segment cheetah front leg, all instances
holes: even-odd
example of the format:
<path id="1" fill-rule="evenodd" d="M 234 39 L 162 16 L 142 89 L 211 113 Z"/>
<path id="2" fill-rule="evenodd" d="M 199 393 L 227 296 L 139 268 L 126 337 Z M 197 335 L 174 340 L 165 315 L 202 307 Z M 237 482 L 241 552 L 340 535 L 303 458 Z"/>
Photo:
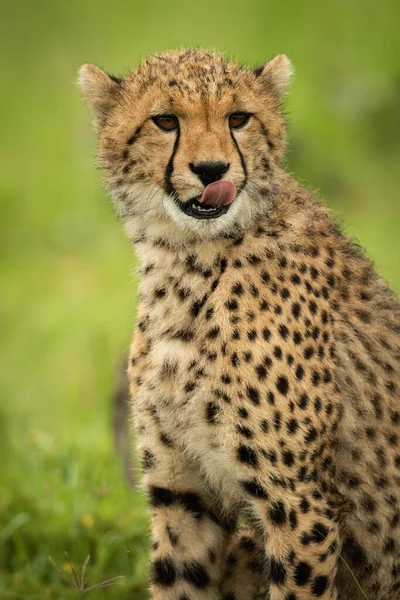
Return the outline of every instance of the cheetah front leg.
<path id="1" fill-rule="evenodd" d="M 226 552 L 225 563 L 221 590 L 223 600 L 267 600 L 267 593 L 265 575 L 265 560 L 263 548 L 259 540 L 252 530 L 246 527 L 239 527 L 232 538 Z"/>
<path id="2" fill-rule="evenodd" d="M 333 511 L 327 504 L 323 496 L 315 485 L 303 486 L 300 493 L 274 493 L 270 496 L 263 487 L 253 481 L 253 486 L 248 488 L 253 496 L 252 505 L 264 532 L 269 595 L 269 600 L 310 600 L 317 597 L 326 600 L 336 600 L 335 578 L 340 548 L 339 527 Z"/>
<path id="3" fill-rule="evenodd" d="M 147 436 L 138 444 L 141 448 L 145 473 L 144 482 L 148 493 L 152 516 L 152 530 L 153 544 L 151 566 L 151 599 L 156 600 L 218 600 L 221 579 L 224 551 L 230 536 L 231 525 L 215 513 L 203 480 L 186 460 L 184 456 L 173 447 L 172 442 L 160 442 L 160 437 L 151 439 Z"/>

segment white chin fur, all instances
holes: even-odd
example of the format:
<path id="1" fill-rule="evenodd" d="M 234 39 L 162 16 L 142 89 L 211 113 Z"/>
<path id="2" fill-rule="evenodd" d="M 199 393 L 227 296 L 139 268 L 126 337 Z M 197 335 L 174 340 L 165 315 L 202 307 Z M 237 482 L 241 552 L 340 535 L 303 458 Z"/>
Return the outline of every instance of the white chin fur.
<path id="1" fill-rule="evenodd" d="M 165 194 L 163 198 L 163 205 L 166 213 L 177 226 L 182 231 L 194 233 L 203 238 L 212 238 L 217 237 L 223 234 L 231 233 L 233 230 L 241 227 L 243 219 L 246 220 L 251 217 L 251 207 L 246 192 L 243 191 L 238 194 L 226 213 L 216 218 L 200 220 L 187 215 L 180 209 L 171 197 Z"/>
<path id="2" fill-rule="evenodd" d="M 124 223 L 126 232 L 130 238 L 134 238 L 141 234 L 168 238 L 172 242 L 184 243 L 185 239 L 210 239 L 225 235 L 233 234 L 247 228 L 261 213 L 265 213 L 268 209 L 264 200 L 250 195 L 247 189 L 239 192 L 226 213 L 215 219 L 200 220 L 186 215 L 177 205 L 172 198 L 160 188 L 154 189 L 149 193 L 147 186 L 137 185 L 130 192 L 128 197 L 120 201 L 117 194 L 112 194 L 119 213 Z M 133 210 L 130 215 L 129 205 Z"/>

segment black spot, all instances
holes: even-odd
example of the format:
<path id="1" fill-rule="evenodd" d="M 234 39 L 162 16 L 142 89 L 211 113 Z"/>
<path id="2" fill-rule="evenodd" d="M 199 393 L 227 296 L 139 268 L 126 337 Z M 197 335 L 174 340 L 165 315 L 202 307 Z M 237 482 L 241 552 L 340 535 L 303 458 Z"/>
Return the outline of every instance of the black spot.
<path id="1" fill-rule="evenodd" d="M 190 492 L 182 492 L 176 495 L 177 501 L 183 509 L 188 512 L 192 513 L 195 518 L 198 519 L 204 515 L 206 511 L 202 503 L 200 497 L 196 493 Z"/>
<path id="2" fill-rule="evenodd" d="M 260 404 L 260 396 L 259 392 L 256 388 L 248 386 L 246 391 L 247 393 L 248 398 L 250 399 L 253 404 L 258 405 Z"/>
<path id="3" fill-rule="evenodd" d="M 231 361 L 233 366 L 236 367 L 239 365 L 240 361 L 238 356 L 236 352 L 234 352 L 231 356 Z"/>
<path id="4" fill-rule="evenodd" d="M 207 332 L 207 337 L 210 339 L 215 339 L 219 334 L 220 330 L 219 326 L 216 326 L 209 330 L 208 334 Z"/>
<path id="5" fill-rule="evenodd" d="M 248 418 L 248 413 L 247 409 L 243 407 L 239 407 L 238 409 L 238 413 L 241 418 Z"/>
<path id="6" fill-rule="evenodd" d="M 317 340 L 320 334 L 320 331 L 318 327 L 314 327 L 312 331 L 312 336 L 314 340 Z"/>
<path id="7" fill-rule="evenodd" d="M 264 283 L 268 284 L 270 281 L 270 276 L 266 271 L 262 271 L 261 274 L 261 278 L 263 282 Z"/>
<path id="8" fill-rule="evenodd" d="M 170 542 L 172 546 L 176 546 L 178 542 L 179 539 L 177 534 L 174 532 L 169 524 L 167 524 L 166 529 L 167 534 L 169 538 Z"/>
<path id="9" fill-rule="evenodd" d="M 184 391 L 187 393 L 189 393 L 193 391 L 197 386 L 195 382 L 193 381 L 187 381 L 184 387 Z"/>
<path id="10" fill-rule="evenodd" d="M 276 410 L 274 414 L 274 428 L 277 432 L 280 429 L 281 425 L 281 414 L 280 412 Z"/>
<path id="11" fill-rule="evenodd" d="M 259 291 L 257 287 L 253 284 L 251 284 L 250 287 L 250 291 L 253 296 L 256 297 L 259 295 Z"/>
<path id="12" fill-rule="evenodd" d="M 262 331 L 262 333 L 264 340 L 268 341 L 270 339 L 271 333 L 269 329 L 265 328 Z"/>
<path id="13" fill-rule="evenodd" d="M 299 400 L 298 404 L 301 409 L 306 409 L 308 405 L 309 400 L 307 395 L 303 393 Z"/>
<path id="14" fill-rule="evenodd" d="M 240 296 L 241 295 L 242 295 L 244 291 L 243 288 L 242 284 L 239 282 L 238 282 L 234 284 L 233 285 L 231 289 L 232 293 Z"/>
<path id="15" fill-rule="evenodd" d="M 286 575 L 286 571 L 282 563 L 278 560 L 271 558 L 269 562 L 270 562 L 270 575 L 272 583 L 279 585 L 282 584 L 285 580 Z"/>
<path id="16" fill-rule="evenodd" d="M 318 309 L 317 310 L 317 305 L 314 301 L 310 301 L 309 304 L 309 309 L 312 314 L 316 314 Z"/>
<path id="17" fill-rule="evenodd" d="M 277 460 L 277 455 L 275 451 L 273 450 L 268 450 L 265 455 L 267 459 L 272 463 L 270 464 L 276 464 Z"/>
<path id="18" fill-rule="evenodd" d="M 207 308 L 205 316 L 207 321 L 211 319 L 214 313 L 214 308 L 212 307 L 208 307 L 210 308 Z"/>
<path id="19" fill-rule="evenodd" d="M 394 539 L 391 537 L 389 537 L 386 541 L 384 547 L 384 551 L 386 554 L 391 553 L 395 553 L 396 551 L 396 545 Z"/>
<path id="20" fill-rule="evenodd" d="M 248 439 L 250 439 L 254 436 L 254 432 L 249 428 L 245 426 L 241 425 L 236 425 L 236 431 Z"/>
<path id="21" fill-rule="evenodd" d="M 176 496 L 174 492 L 165 488 L 155 487 L 150 487 L 149 491 L 150 501 L 150 505 L 153 507 L 164 507 L 171 506 L 176 500 Z"/>
<path id="22" fill-rule="evenodd" d="M 250 330 L 247 332 L 247 336 L 249 340 L 250 341 L 254 341 L 257 337 L 257 332 L 253 329 L 254 330 Z"/>
<path id="23" fill-rule="evenodd" d="M 247 255 L 247 260 L 250 264 L 255 265 L 261 262 L 261 260 L 259 256 L 253 254 L 248 256 Z"/>
<path id="24" fill-rule="evenodd" d="M 269 511 L 269 515 L 272 522 L 277 525 L 281 526 L 285 523 L 286 519 L 286 513 L 285 508 L 282 502 L 278 500 L 278 502 L 271 506 L 270 510 Z"/>
<path id="25" fill-rule="evenodd" d="M 304 439 L 306 443 L 309 443 L 313 441 L 317 438 L 318 433 L 315 427 L 314 426 L 310 426 L 307 434 Z"/>
<path id="26" fill-rule="evenodd" d="M 296 319 L 300 316 L 301 310 L 301 305 L 297 302 L 292 305 L 292 314 Z"/>
<path id="27" fill-rule="evenodd" d="M 261 364 L 256 367 L 256 371 L 258 378 L 260 381 L 265 379 L 267 375 L 267 371 L 264 365 Z"/>
<path id="28" fill-rule="evenodd" d="M 291 528 L 291 529 L 295 529 L 297 526 L 297 514 L 295 510 L 293 508 L 289 513 L 289 520 Z"/>
<path id="29" fill-rule="evenodd" d="M 127 144 L 130 145 L 132 145 L 136 140 L 139 136 L 141 132 L 141 127 L 138 127 L 135 132 L 133 136 L 132 136 L 127 140 Z"/>
<path id="30" fill-rule="evenodd" d="M 246 362 L 250 362 L 252 359 L 252 353 L 249 351 L 243 353 L 243 358 L 245 361 Z"/>
<path id="31" fill-rule="evenodd" d="M 234 311 L 238 309 L 238 303 L 236 299 L 232 298 L 226 302 L 226 306 L 230 311 Z"/>
<path id="32" fill-rule="evenodd" d="M 311 534 L 312 536 L 312 540 L 316 543 L 321 543 L 326 539 L 329 532 L 328 528 L 323 524 L 318 522 L 313 525 Z"/>
<path id="33" fill-rule="evenodd" d="M 207 298 L 206 294 L 202 299 L 194 302 L 191 307 L 191 313 L 193 317 L 197 317 L 201 309 L 204 305 L 207 299 Z"/>
<path id="34" fill-rule="evenodd" d="M 362 503 L 361 501 L 363 507 L 366 511 L 371 513 L 375 512 L 376 508 L 376 503 L 373 498 L 372 498 L 366 494 L 365 494 L 362 499 Z"/>
<path id="35" fill-rule="evenodd" d="M 210 548 L 207 549 L 207 554 L 209 558 L 211 564 L 215 564 L 216 560 L 216 554 L 214 550 Z"/>
<path id="36" fill-rule="evenodd" d="M 173 339 L 176 339 L 181 340 L 187 342 L 193 340 L 194 336 L 194 335 L 193 331 L 185 330 L 178 330 L 172 335 Z"/>
<path id="37" fill-rule="evenodd" d="M 314 355 L 315 351 L 313 347 L 309 346 L 304 350 L 304 358 L 308 360 L 309 359 Z"/>
<path id="38" fill-rule="evenodd" d="M 279 332 L 283 339 L 287 339 L 289 332 L 288 328 L 284 325 L 282 323 L 279 327 Z"/>
<path id="39" fill-rule="evenodd" d="M 243 481 L 241 482 L 243 487 L 245 490 L 247 492 L 254 497 L 257 498 L 267 499 L 268 495 L 266 491 L 257 481 L 253 479 L 254 480 Z"/>
<path id="40" fill-rule="evenodd" d="M 272 359 L 268 356 L 266 354 L 263 358 L 263 362 L 266 367 L 271 367 L 272 363 Z"/>
<path id="41" fill-rule="evenodd" d="M 293 465 L 294 463 L 294 457 L 292 452 L 287 450 L 283 453 L 283 457 L 282 458 L 285 465 L 289 467 Z"/>
<path id="42" fill-rule="evenodd" d="M 298 427 L 298 423 L 296 419 L 292 418 L 287 424 L 287 430 L 289 434 L 293 434 L 297 431 Z"/>
<path id="43" fill-rule="evenodd" d="M 254 467 L 257 467 L 259 463 L 258 457 L 255 450 L 251 447 L 246 445 L 240 445 L 238 449 L 238 459 L 242 462 Z"/>
<path id="44" fill-rule="evenodd" d="M 317 576 L 314 580 L 312 584 L 312 591 L 313 595 L 317 597 L 321 597 L 324 593 L 328 586 L 329 581 L 327 577 L 322 575 L 321 576 Z"/>
<path id="45" fill-rule="evenodd" d="M 309 564 L 305 562 L 301 562 L 296 566 L 294 576 L 295 581 L 297 586 L 302 586 L 307 584 L 310 578 L 312 570 Z"/>
<path id="46" fill-rule="evenodd" d="M 166 291 L 165 288 L 156 288 L 154 294 L 156 298 L 161 298 L 165 296 L 166 295 Z"/>
<path id="47" fill-rule="evenodd" d="M 301 499 L 300 506 L 301 512 L 305 514 L 306 513 L 310 510 L 310 504 L 308 500 L 304 497 Z"/>
<path id="48" fill-rule="evenodd" d="M 295 285 L 299 285 L 301 283 L 301 279 L 300 278 L 297 274 L 293 274 L 290 279 L 291 279 L 291 282 Z"/>
<path id="49" fill-rule="evenodd" d="M 221 409 L 221 407 L 215 402 L 211 401 L 207 403 L 206 408 L 206 417 L 208 422 L 212 424 L 216 424 L 216 418 Z"/>
<path id="50" fill-rule="evenodd" d="M 142 460 L 142 466 L 143 472 L 147 472 L 151 470 L 154 466 L 156 461 L 155 455 L 149 450 L 147 449 L 143 451 Z"/>
<path id="51" fill-rule="evenodd" d="M 228 592 L 223 594 L 222 599 L 223 600 L 237 600 L 235 594 L 231 591 Z"/>
<path id="52" fill-rule="evenodd" d="M 288 289 L 287 288 L 283 288 L 280 293 L 281 297 L 283 300 L 287 300 L 290 296 L 290 293 Z"/>
<path id="53" fill-rule="evenodd" d="M 269 422 L 265 419 L 263 419 L 260 423 L 260 427 L 263 432 L 264 433 L 268 433 L 269 429 Z"/>
<path id="54" fill-rule="evenodd" d="M 293 334 L 293 340 L 296 345 L 300 344 L 302 341 L 302 336 L 299 331 L 295 331 Z"/>
<path id="55" fill-rule="evenodd" d="M 154 584 L 159 585 L 165 587 L 169 587 L 173 585 L 176 579 L 176 570 L 174 565 L 171 559 L 167 558 L 160 558 L 153 562 L 152 568 L 153 576 L 153 580 Z"/>
<path id="56" fill-rule="evenodd" d="M 207 587 L 210 583 L 210 579 L 208 575 L 203 566 L 199 563 L 195 561 L 191 561 L 183 564 L 183 569 L 182 576 L 187 582 L 191 584 L 195 587 L 199 589 L 203 589 Z"/>
<path id="57" fill-rule="evenodd" d="M 162 444 L 168 447 L 172 447 L 173 445 L 173 443 L 171 439 L 168 435 L 163 432 L 160 435 L 160 440 Z"/>
<path id="58" fill-rule="evenodd" d="M 281 394 L 286 395 L 288 391 L 289 387 L 289 384 L 287 378 L 284 376 L 280 376 L 277 381 L 276 384 L 276 386 L 278 390 Z"/>

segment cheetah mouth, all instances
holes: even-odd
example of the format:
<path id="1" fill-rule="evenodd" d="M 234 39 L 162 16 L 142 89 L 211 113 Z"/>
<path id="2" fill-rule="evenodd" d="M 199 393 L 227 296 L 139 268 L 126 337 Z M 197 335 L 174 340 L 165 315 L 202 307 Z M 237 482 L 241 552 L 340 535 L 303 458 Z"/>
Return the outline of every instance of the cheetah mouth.
<path id="1" fill-rule="evenodd" d="M 237 193 L 236 188 L 232 182 L 228 180 L 219 180 L 207 185 L 200 196 L 193 198 L 186 202 L 182 202 L 178 201 L 178 205 L 185 214 L 197 219 L 214 219 L 226 214 Z"/>
<path id="2" fill-rule="evenodd" d="M 199 197 L 190 200 L 186 202 L 182 202 L 178 201 L 178 205 L 181 210 L 188 216 L 198 219 L 208 219 L 217 218 L 227 213 L 229 209 L 230 205 L 222 205 L 214 206 L 210 204 L 203 203 L 199 201 Z"/>

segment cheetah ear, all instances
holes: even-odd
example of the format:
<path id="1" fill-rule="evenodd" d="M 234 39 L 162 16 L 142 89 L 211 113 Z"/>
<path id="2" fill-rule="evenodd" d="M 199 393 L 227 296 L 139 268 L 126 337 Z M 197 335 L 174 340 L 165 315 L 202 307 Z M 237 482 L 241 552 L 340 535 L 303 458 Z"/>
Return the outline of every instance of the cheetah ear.
<path id="1" fill-rule="evenodd" d="M 285 54 L 280 54 L 260 67 L 254 70 L 253 72 L 256 77 L 264 86 L 269 92 L 273 93 L 276 98 L 280 101 L 283 99 L 292 74 L 293 74 L 293 67 L 289 58 Z"/>
<path id="2" fill-rule="evenodd" d="M 93 123 L 96 130 L 103 125 L 112 108 L 116 105 L 118 97 L 121 91 L 122 80 L 119 79 L 107 73 L 93 64 L 85 64 L 80 67 L 78 75 L 78 84 L 87 102 L 93 117 Z"/>

